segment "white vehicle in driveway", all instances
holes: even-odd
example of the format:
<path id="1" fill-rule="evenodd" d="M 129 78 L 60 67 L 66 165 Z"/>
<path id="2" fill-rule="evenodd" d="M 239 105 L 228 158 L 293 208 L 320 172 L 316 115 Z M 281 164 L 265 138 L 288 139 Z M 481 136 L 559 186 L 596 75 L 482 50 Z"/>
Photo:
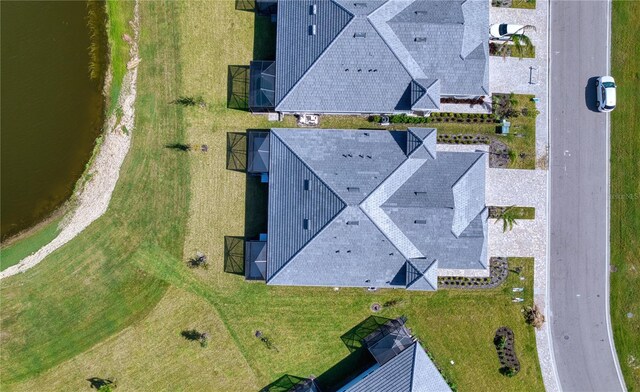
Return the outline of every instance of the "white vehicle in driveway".
<path id="1" fill-rule="evenodd" d="M 610 112 L 615 108 L 616 104 L 616 86 L 613 77 L 609 76 L 602 76 L 596 79 L 597 100 L 597 104 L 599 112 Z"/>
<path id="2" fill-rule="evenodd" d="M 511 36 L 515 34 L 519 35 L 523 35 L 525 26 L 524 25 L 510 24 L 494 24 L 490 26 L 490 35 L 491 39 L 500 40 L 508 40 Z"/>

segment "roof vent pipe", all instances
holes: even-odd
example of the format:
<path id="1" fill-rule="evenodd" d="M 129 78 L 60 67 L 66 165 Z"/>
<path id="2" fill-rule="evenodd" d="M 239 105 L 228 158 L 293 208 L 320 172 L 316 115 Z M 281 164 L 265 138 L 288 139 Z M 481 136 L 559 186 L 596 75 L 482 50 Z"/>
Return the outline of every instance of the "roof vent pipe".
<path id="1" fill-rule="evenodd" d="M 317 26 L 314 24 L 309 26 L 309 35 L 316 35 L 317 31 Z"/>

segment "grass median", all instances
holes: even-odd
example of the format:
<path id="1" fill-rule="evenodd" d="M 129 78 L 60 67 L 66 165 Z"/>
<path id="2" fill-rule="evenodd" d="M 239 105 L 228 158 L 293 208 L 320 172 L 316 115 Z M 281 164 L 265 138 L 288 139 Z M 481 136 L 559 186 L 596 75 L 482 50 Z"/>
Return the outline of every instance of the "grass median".
<path id="1" fill-rule="evenodd" d="M 618 107 L 611 113 L 611 217 L 610 234 L 611 262 L 615 269 L 611 274 L 611 290 L 610 294 L 612 326 L 616 348 L 623 374 L 629 391 L 640 391 L 640 259 L 637 254 L 640 247 L 640 127 L 638 117 L 640 110 L 640 102 L 638 98 L 640 83 L 638 72 L 640 61 L 636 32 L 640 26 L 640 2 L 630 1 L 614 1 L 612 12 L 612 74 L 616 80 Z"/>

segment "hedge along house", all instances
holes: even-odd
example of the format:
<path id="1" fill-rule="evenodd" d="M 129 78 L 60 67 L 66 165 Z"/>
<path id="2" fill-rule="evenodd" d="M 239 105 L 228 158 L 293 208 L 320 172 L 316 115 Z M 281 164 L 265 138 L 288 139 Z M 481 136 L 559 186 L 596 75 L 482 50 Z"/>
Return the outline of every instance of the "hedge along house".
<path id="1" fill-rule="evenodd" d="M 245 255 L 245 275 L 247 279 L 261 279 L 272 285 L 284 285 L 401 288 L 412 290 L 436 290 L 438 274 L 444 270 L 487 270 L 487 209 L 485 205 L 485 174 L 487 166 L 487 154 L 480 152 L 452 152 L 436 151 L 436 129 L 411 128 L 407 131 L 321 130 L 305 129 L 273 129 L 269 132 L 250 132 L 248 138 L 248 173 L 262 175 L 268 182 L 268 231 L 259 241 L 247 241 Z"/>
<path id="2" fill-rule="evenodd" d="M 442 97 L 468 98 L 489 95 L 489 51 L 488 46 L 489 0 L 279 0 L 277 9 L 276 61 L 252 61 L 250 68 L 250 110 L 255 111 L 275 111 L 283 113 L 409 113 L 422 114 L 439 110 Z"/>

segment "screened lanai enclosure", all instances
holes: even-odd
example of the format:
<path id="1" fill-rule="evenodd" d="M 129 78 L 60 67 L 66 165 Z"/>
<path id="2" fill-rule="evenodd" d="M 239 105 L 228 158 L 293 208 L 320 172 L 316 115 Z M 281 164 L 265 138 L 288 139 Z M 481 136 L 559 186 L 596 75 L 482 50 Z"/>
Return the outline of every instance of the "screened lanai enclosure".
<path id="1" fill-rule="evenodd" d="M 275 61 L 251 61 L 250 66 L 249 103 L 249 109 L 253 112 L 270 112 L 275 110 L 275 76 L 276 68 Z"/>

